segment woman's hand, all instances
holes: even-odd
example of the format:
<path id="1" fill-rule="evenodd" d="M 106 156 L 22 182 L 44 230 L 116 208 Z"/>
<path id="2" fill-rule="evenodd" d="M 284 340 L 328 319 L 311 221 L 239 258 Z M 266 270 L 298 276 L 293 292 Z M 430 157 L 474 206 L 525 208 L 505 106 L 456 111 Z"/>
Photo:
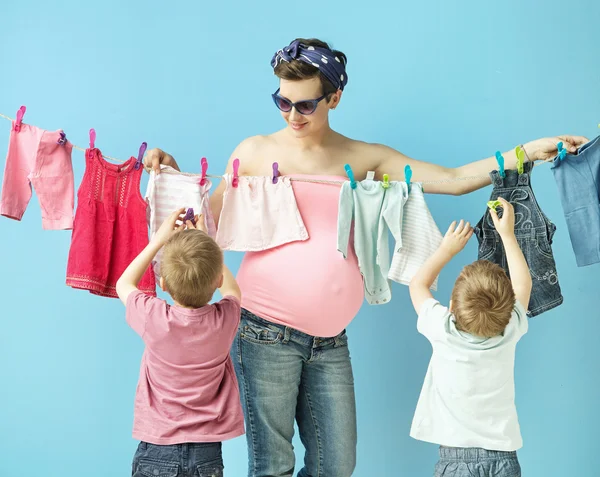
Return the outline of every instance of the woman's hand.
<path id="1" fill-rule="evenodd" d="M 575 153 L 578 148 L 589 141 L 586 137 L 578 136 L 571 136 L 565 135 L 556 137 L 539 139 L 529 142 L 524 145 L 525 152 L 531 161 L 541 160 L 546 161 L 555 157 L 558 153 L 557 145 L 559 142 L 563 142 L 563 147 L 570 153 Z"/>
<path id="2" fill-rule="evenodd" d="M 148 173 L 149 172 L 153 171 L 157 174 L 160 174 L 160 164 L 164 165 L 169 166 L 177 170 L 180 170 L 178 165 L 174 157 L 158 148 L 154 148 L 147 152 L 144 158 L 144 167 Z"/>

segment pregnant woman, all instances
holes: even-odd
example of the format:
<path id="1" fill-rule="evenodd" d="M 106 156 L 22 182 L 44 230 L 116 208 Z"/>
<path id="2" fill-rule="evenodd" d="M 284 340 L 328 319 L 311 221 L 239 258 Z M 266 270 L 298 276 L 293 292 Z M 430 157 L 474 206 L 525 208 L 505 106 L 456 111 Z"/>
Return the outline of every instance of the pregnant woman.
<path id="1" fill-rule="evenodd" d="M 357 314 L 363 301 L 363 283 L 354 251 L 350 251 L 346 259 L 336 250 L 339 185 L 323 183 L 293 181 L 293 190 L 310 238 L 261 252 L 245 253 L 237 278 L 242 291 L 242 319 L 232 351 L 241 393 L 246 423 L 250 477 L 285 477 L 294 475 L 295 458 L 292 445 L 295 419 L 306 451 L 299 477 L 350 477 L 355 469 L 357 436 L 354 384 L 345 328 Z M 272 98 L 287 125 L 271 135 L 250 137 L 238 145 L 228 163 L 227 172 L 232 173 L 232 159 L 240 158 L 240 175 L 267 176 L 272 175 L 272 163 L 277 161 L 283 174 L 297 179 L 344 180 L 344 163 L 351 166 L 357 180 L 365 178 L 367 171 L 375 171 L 378 179 L 386 172 L 392 180 L 404 180 L 403 169 L 409 164 L 415 173 L 413 180 L 440 181 L 427 187 L 427 193 L 459 195 L 465 194 L 490 184 L 486 174 L 497 167 L 495 158 L 487 158 L 454 169 L 418 161 L 384 145 L 366 143 L 346 137 L 331 129 L 328 115 L 339 106 L 348 79 L 346 56 L 321 41 L 299 39 L 274 54 L 271 64 L 280 84 Z M 530 161 L 555 157 L 559 140 L 571 153 L 588 140 L 582 137 L 562 136 L 536 140 L 523 145 Z M 174 158 L 160 149 L 154 149 L 146 155 L 145 166 L 159 173 L 160 163 L 179 168 Z M 212 195 L 211 204 L 215 219 L 219 217 L 225 185 L 223 181 Z M 505 152 L 505 168 L 515 168 L 517 159 L 514 152 Z M 453 181 L 456 177 L 482 177 L 467 181 Z"/>

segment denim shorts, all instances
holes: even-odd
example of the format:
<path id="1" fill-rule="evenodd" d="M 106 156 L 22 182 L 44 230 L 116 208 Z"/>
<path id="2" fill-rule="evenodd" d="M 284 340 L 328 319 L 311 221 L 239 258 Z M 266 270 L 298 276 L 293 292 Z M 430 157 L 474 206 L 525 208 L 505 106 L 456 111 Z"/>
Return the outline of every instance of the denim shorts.
<path id="1" fill-rule="evenodd" d="M 223 477 L 223 463 L 221 449 L 221 443 L 190 443 L 170 445 L 158 445 L 141 442 L 134 456 L 132 468 L 132 477 Z"/>
<path id="2" fill-rule="evenodd" d="M 521 469 L 518 461 L 516 452 L 492 451 L 479 448 L 454 448 L 441 446 L 439 452 L 440 458 L 435 468 L 434 477 L 472 477 L 476 476 L 511 477 L 521 477 Z"/>
<path id="3" fill-rule="evenodd" d="M 528 264 L 532 279 L 532 287 L 530 301 L 528 305 L 528 316 L 536 316 L 563 303 L 563 299 L 551 246 L 556 227 L 541 210 L 530 185 L 533 163 L 527 161 L 524 165 L 524 170 L 521 175 L 515 170 L 506 170 L 504 179 L 499 175 L 498 171 L 492 171 L 491 176 L 493 186 L 490 201 L 502 197 L 513 205 L 515 213 L 515 236 Z M 499 265 L 510 275 L 502 241 L 494 225 L 488 208 L 474 230 L 479 243 L 478 259 L 490 261 Z"/>
<path id="4" fill-rule="evenodd" d="M 600 262 L 600 136 L 581 147 L 575 155 L 567 154 L 562 160 L 557 157 L 554 161 L 552 168 L 559 194 L 578 268 Z"/>

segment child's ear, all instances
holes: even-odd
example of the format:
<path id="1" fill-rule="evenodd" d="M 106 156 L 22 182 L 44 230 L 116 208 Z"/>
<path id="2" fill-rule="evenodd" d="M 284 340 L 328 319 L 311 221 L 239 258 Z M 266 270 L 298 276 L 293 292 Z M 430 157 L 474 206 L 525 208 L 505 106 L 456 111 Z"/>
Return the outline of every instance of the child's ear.
<path id="1" fill-rule="evenodd" d="M 223 285 L 224 279 L 224 275 L 221 275 L 219 280 L 217 288 L 220 289 Z"/>
<path id="2" fill-rule="evenodd" d="M 162 276 L 159 279 L 159 284 L 160 288 L 164 291 L 166 291 L 165 286 L 164 280 Z"/>
<path id="3" fill-rule="evenodd" d="M 453 304 L 452 300 L 450 300 L 449 305 L 449 311 L 452 312 L 452 308 Z"/>

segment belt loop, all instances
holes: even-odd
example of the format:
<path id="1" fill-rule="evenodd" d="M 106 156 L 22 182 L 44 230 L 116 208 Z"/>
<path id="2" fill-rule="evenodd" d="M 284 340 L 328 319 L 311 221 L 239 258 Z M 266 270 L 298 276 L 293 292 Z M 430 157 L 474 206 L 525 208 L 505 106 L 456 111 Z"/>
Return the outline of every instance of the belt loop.
<path id="1" fill-rule="evenodd" d="M 282 343 L 286 344 L 290 341 L 291 335 L 291 328 L 286 326 L 284 330 L 284 335 Z"/>

